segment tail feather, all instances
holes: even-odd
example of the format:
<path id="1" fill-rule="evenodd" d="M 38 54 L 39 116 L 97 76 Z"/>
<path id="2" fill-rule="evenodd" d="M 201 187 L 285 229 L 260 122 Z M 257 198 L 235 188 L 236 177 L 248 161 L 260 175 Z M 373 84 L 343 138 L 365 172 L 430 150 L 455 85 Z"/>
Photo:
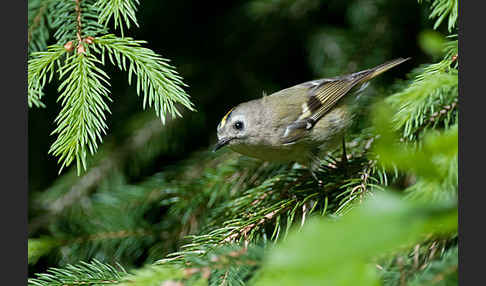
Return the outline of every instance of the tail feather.
<path id="1" fill-rule="evenodd" d="M 373 68 L 367 70 L 369 73 L 361 79 L 360 78 L 360 82 L 367 81 L 375 77 L 392 68 L 412 58 L 410 57 L 406 58 L 398 58 L 384 63 Z"/>

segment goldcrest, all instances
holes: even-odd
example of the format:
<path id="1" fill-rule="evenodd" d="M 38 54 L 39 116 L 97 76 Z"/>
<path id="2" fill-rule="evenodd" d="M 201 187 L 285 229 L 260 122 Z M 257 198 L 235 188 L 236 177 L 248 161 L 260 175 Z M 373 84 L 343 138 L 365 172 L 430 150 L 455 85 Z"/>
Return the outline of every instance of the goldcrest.
<path id="1" fill-rule="evenodd" d="M 369 80 L 409 59 L 399 58 L 366 70 L 332 78 L 327 78 L 310 81 L 290 87 L 261 98 L 242 103 L 233 108 L 226 113 L 217 127 L 217 133 L 218 141 L 214 149 L 215 151 L 224 146 L 228 146 L 232 150 L 245 155 L 268 161 L 279 161 L 284 162 L 293 161 L 312 168 L 316 167 L 317 159 L 322 153 L 331 151 L 337 147 L 343 139 L 345 130 L 352 124 L 353 120 L 352 104 L 353 98 L 367 86 Z"/>

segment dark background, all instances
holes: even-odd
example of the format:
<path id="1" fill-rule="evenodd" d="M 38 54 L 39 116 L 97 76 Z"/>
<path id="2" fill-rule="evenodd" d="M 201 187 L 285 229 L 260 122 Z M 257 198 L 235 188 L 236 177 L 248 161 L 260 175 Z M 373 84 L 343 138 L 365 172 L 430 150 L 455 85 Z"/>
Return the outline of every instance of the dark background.
<path id="1" fill-rule="evenodd" d="M 396 57 L 412 57 L 412 60 L 374 80 L 374 87 L 389 86 L 419 64 L 433 62 L 434 56 L 423 51 L 419 40 L 421 33 L 432 28 L 434 22 L 427 19 L 429 7 L 410 0 L 394 1 L 377 0 L 349 1 L 309 1 L 302 1 L 260 1 L 223 1 L 213 5 L 200 1 L 141 1 L 137 15 L 140 28 L 131 28 L 125 35 L 148 41 L 147 47 L 168 58 L 188 85 L 186 89 L 197 109 L 196 113 L 187 113 L 181 120 L 187 122 L 181 129 L 190 140 L 182 140 L 177 151 L 163 154 L 130 179 L 136 181 L 184 158 L 190 153 L 197 150 L 209 149 L 216 140 L 215 131 L 220 118 L 232 107 L 240 102 L 261 97 L 263 90 L 269 94 L 289 86 L 320 77 L 328 77 L 369 68 Z M 55 129 L 54 120 L 61 107 L 56 102 L 56 81 L 48 87 L 44 101 L 48 107 L 44 109 L 30 108 L 28 116 L 28 150 L 29 192 L 40 191 L 50 186 L 58 176 L 57 159 L 47 153 L 55 138 L 49 134 Z M 142 100 L 136 96 L 135 88 L 128 86 L 127 75 L 111 67 L 107 67 L 111 78 L 112 114 L 108 116 L 109 133 L 104 139 L 120 143 L 131 131 L 126 122 L 140 114 L 155 113 L 151 110 L 142 111 Z"/>

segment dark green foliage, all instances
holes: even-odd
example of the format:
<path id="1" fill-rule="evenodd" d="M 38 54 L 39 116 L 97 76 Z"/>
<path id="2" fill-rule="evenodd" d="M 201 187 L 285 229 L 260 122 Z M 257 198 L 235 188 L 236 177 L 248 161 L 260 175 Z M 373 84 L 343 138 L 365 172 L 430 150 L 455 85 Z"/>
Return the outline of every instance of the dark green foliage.
<path id="1" fill-rule="evenodd" d="M 107 101 L 111 102 L 109 84 L 110 76 L 100 67 L 105 65 L 105 55 L 109 57 L 111 63 L 129 72 L 129 83 L 133 74 L 137 79 L 137 94 L 144 93 L 143 107 L 154 105 L 156 113 L 164 123 L 169 113 L 173 117 L 182 116 L 175 105 L 180 104 L 190 110 L 194 110 L 188 96 L 183 89 L 185 85 L 173 67 L 169 65 L 168 61 L 149 49 L 140 46 L 145 41 L 137 41 L 130 38 L 118 38 L 108 33 L 107 24 L 110 18 L 114 17 L 115 29 L 123 20 L 129 28 L 130 20 L 135 22 L 135 4 L 131 1 L 111 1 L 77 0 L 73 1 L 47 0 L 43 2 L 34 1 L 29 5 L 30 21 L 29 37 L 28 88 L 28 106 L 45 107 L 41 100 L 46 83 L 51 82 L 55 73 L 59 75 L 58 98 L 62 107 L 55 121 L 57 127 L 52 133 L 57 135 L 57 139 L 51 146 L 49 153 L 57 157 L 61 166 L 59 172 L 75 161 L 78 174 L 87 168 L 87 154 L 94 155 L 108 128 L 105 113 L 110 111 Z M 43 51 L 50 29 L 57 43 L 47 47 L 47 51 Z M 39 37 L 31 41 L 32 36 Z M 50 25 L 45 25 L 46 20 Z"/>

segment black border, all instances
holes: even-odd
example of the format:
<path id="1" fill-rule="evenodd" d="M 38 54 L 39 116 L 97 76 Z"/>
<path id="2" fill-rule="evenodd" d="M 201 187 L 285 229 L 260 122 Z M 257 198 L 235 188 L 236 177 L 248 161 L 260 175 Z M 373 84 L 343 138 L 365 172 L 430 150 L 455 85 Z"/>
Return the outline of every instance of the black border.
<path id="1" fill-rule="evenodd" d="M 484 227 L 483 200 L 478 196 L 484 196 L 485 189 L 482 183 L 475 184 L 475 180 L 484 176 L 483 151 L 484 147 L 483 134 L 485 130 L 484 124 L 485 104 L 486 93 L 483 86 L 486 60 L 484 54 L 486 47 L 484 43 L 484 5 L 483 1 L 459 1 L 459 60 L 460 64 L 459 83 L 459 185 L 459 257 L 459 273 L 460 285 L 474 285 L 475 278 L 481 278 L 484 271 L 481 257 L 473 258 L 483 254 L 479 247 L 485 242 L 482 233 Z M 8 282 L 2 281 L 8 285 L 25 285 L 27 281 L 27 164 L 27 102 L 26 98 L 27 76 L 27 1 L 11 1 L 3 8 L 2 26 L 5 32 L 3 36 L 2 53 L 4 60 L 4 71 L 3 82 L 7 84 L 7 89 L 3 91 L 4 112 L 2 112 L 3 132 L 2 148 L 4 151 L 3 166 L 3 204 L 1 216 L 3 220 L 3 247 L 2 272 L 10 275 Z M 469 34 L 469 42 L 464 41 L 466 32 Z"/>
<path id="2" fill-rule="evenodd" d="M 2 226 L 2 267 L 2 285 L 27 285 L 27 201 L 28 186 L 27 165 L 27 109 L 27 1 L 11 1 L 2 8 L 3 13 L 0 24 L 3 28 L 2 41 L 3 70 L 2 83 L 7 86 L 2 92 L 2 110 L 0 119 L 3 124 L 1 140 L 3 153 L 2 160 L 2 204 L 1 210 Z"/>
<path id="3" fill-rule="evenodd" d="M 485 142 L 484 138 L 486 117 L 485 104 L 486 94 L 484 86 L 485 78 L 485 68 L 486 62 L 484 54 L 486 47 L 484 38 L 485 30 L 485 1 L 458 1 L 459 7 L 459 74 L 459 196 L 459 285 L 482 285 L 484 280 L 484 247 L 480 247 L 484 244 L 484 206 L 486 189 L 480 180 L 485 177 L 484 156 Z M 469 41 L 464 41 L 467 33 Z"/>

